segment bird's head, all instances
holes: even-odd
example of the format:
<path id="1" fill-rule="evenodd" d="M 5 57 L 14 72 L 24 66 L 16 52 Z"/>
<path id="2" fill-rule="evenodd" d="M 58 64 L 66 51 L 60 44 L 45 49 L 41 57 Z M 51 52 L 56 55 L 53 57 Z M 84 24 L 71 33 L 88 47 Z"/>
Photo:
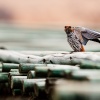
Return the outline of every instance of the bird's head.
<path id="1" fill-rule="evenodd" d="M 64 29 L 67 34 L 70 34 L 70 32 L 73 32 L 73 27 L 69 26 L 65 26 L 64 28 L 66 29 Z"/>

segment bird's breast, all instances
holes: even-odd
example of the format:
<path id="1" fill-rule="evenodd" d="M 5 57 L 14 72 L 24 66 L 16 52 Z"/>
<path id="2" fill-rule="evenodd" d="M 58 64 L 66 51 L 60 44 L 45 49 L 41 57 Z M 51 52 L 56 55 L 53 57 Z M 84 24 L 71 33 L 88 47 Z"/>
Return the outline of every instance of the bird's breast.
<path id="1" fill-rule="evenodd" d="M 81 45 L 82 45 L 77 36 L 73 33 L 69 34 L 68 35 L 67 40 L 70 45 L 74 51 L 80 51 L 81 49 Z"/>

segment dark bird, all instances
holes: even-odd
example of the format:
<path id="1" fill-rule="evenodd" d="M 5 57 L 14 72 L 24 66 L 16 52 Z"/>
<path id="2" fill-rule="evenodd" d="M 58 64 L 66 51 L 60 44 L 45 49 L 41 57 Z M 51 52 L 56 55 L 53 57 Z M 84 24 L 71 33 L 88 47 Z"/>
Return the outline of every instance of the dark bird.
<path id="1" fill-rule="evenodd" d="M 100 33 L 89 29 L 88 28 L 80 27 L 65 26 L 65 31 L 67 35 L 67 40 L 70 45 L 75 52 L 84 52 L 85 50 L 83 45 L 86 45 L 89 40 L 94 41 L 100 43 L 99 37 L 100 39 Z"/>

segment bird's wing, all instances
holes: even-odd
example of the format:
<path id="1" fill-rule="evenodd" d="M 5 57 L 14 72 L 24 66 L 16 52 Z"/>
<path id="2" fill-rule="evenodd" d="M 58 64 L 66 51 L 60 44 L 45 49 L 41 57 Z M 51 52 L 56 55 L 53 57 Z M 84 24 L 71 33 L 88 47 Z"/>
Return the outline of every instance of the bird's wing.
<path id="1" fill-rule="evenodd" d="M 85 46 L 87 44 L 88 40 L 92 40 L 95 39 L 100 38 L 100 32 L 98 32 L 85 28 L 85 30 L 83 31 L 81 31 L 82 39 L 83 37 L 83 42 L 82 42 Z"/>
<path id="2" fill-rule="evenodd" d="M 83 45 L 86 45 L 88 41 L 88 39 L 83 36 L 81 31 L 85 31 L 85 28 L 81 27 L 76 27 L 75 26 L 74 31 L 76 35 Z"/>
<path id="3" fill-rule="evenodd" d="M 88 40 L 88 39 L 83 36 L 82 35 L 83 39 L 82 44 L 85 45 L 87 44 Z"/>
<path id="4" fill-rule="evenodd" d="M 89 29 L 85 29 L 84 31 L 81 31 L 82 37 L 86 37 L 85 38 L 90 40 L 92 39 L 95 39 L 100 38 L 100 33 Z"/>
<path id="5" fill-rule="evenodd" d="M 83 45 L 86 45 L 89 40 L 97 39 L 100 38 L 100 32 L 98 32 L 91 30 L 87 28 L 81 27 L 74 27 L 75 32 L 76 34 L 79 38 Z"/>

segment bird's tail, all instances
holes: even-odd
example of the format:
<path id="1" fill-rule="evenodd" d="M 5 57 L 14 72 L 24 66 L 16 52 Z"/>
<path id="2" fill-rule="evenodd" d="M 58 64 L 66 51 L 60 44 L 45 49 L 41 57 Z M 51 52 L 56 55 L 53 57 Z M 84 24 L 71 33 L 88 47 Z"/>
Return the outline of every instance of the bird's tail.
<path id="1" fill-rule="evenodd" d="M 100 40 L 98 39 L 92 39 L 92 41 L 100 43 Z"/>

